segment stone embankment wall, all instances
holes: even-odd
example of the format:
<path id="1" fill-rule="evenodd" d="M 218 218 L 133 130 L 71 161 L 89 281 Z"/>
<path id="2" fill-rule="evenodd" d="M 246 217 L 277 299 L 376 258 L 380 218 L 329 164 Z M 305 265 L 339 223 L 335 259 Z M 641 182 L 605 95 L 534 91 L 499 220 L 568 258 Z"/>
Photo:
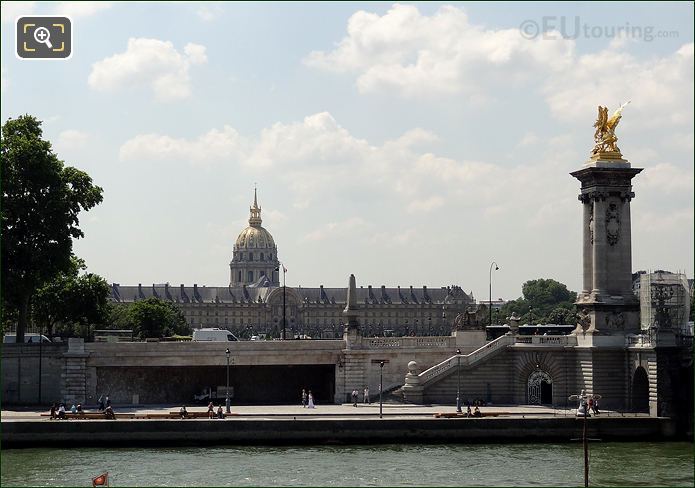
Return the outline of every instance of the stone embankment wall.
<path id="1" fill-rule="evenodd" d="M 583 420 L 570 417 L 547 418 L 413 419 L 354 419 L 254 420 L 250 419 L 202 420 L 65 421 L 23 422 L 2 422 L 2 448 L 50 446 L 63 447 L 85 446 L 200 445 L 225 444 L 332 444 L 396 442 L 451 442 L 568 442 L 581 436 Z M 669 419 L 642 417 L 614 418 L 592 418 L 588 420 L 588 437 L 606 440 L 634 440 L 638 441 L 675 439 L 677 433 Z"/>

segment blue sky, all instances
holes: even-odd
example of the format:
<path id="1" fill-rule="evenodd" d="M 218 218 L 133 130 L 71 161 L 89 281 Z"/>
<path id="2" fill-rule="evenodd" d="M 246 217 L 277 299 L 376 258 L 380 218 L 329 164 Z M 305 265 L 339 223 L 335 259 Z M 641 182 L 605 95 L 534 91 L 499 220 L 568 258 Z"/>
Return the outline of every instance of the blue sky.
<path id="1" fill-rule="evenodd" d="M 443 286 L 457 283 L 480 299 L 487 298 L 489 262 L 500 263 L 492 284 L 494 297 L 516 298 L 524 280 L 551 276 L 578 290 L 581 270 L 579 184 L 568 175 L 588 159 L 597 104 L 613 108 L 630 99 L 617 133 L 624 156 L 645 171 L 634 180 L 633 223 L 633 269 L 693 270 L 693 3 L 265 3 L 178 3 L 2 2 L 2 120 L 28 112 L 44 120 L 45 135 L 65 162 L 87 171 L 104 190 L 104 202 L 81 218 L 86 237 L 75 244 L 76 253 L 110 282 L 226 285 L 233 242 L 245 226 L 256 181 L 265 227 L 275 236 L 280 258 L 288 267 L 287 284 L 307 286 L 343 286 L 354 272 L 360 285 Z M 14 56 L 14 18 L 30 14 L 71 14 L 75 33 L 73 58 L 61 62 L 21 61 Z"/>

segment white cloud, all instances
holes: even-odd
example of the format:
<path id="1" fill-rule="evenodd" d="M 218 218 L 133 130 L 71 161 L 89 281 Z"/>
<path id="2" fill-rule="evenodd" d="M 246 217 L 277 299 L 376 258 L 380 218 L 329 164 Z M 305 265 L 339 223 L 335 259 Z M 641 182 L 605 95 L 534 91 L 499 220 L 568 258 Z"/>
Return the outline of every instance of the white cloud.
<path id="1" fill-rule="evenodd" d="M 46 4 L 41 4 L 41 9 L 37 8 L 39 3 L 31 1 L 4 1 L 1 5 L 2 22 L 14 22 L 17 17 L 39 13 L 43 13 L 53 15 L 62 15 L 69 16 L 74 19 L 88 17 L 93 15 L 102 10 L 108 9 L 113 5 L 109 2 L 91 2 L 87 1 L 83 2 L 76 1 L 68 2 L 54 2 Z M 49 5 L 49 9 L 44 8 Z"/>
<path id="2" fill-rule="evenodd" d="M 444 204 L 444 199 L 439 196 L 433 196 L 428 198 L 422 199 L 416 199 L 409 203 L 408 207 L 408 211 L 412 213 L 422 212 L 425 213 L 440 207 Z"/>
<path id="3" fill-rule="evenodd" d="M 247 172 L 278 179 L 292 194 L 292 207 L 299 210 L 306 209 L 314 202 L 329 199 L 353 200 L 363 195 L 384 195 L 384 199 L 397 201 L 402 208 L 416 217 L 444 207 L 464 208 L 475 213 L 483 213 L 493 206 L 496 216 L 518 215 L 525 201 L 534 211 L 522 218 L 534 218 L 533 212 L 544 212 L 539 218 L 544 222 L 561 222 L 563 217 L 560 213 L 541 209 L 535 203 L 536 196 L 542 194 L 549 201 L 558 201 L 575 192 L 570 179 L 559 185 L 555 183 L 558 172 L 566 173 L 567 168 L 557 166 L 556 153 L 539 157 L 531 163 L 520 162 L 511 168 L 484 161 L 459 160 L 428 152 L 421 146 L 438 141 L 437 135 L 423 129 L 414 129 L 393 140 L 377 145 L 355 137 L 328 113 L 322 112 L 305 117 L 302 121 L 276 124 L 264 129 L 255 137 L 244 137 L 227 125 L 221 130 L 214 129 L 194 139 L 175 138 L 159 134 L 138 135 L 124 143 L 120 150 L 121 159 L 142 162 L 164 160 L 239 165 Z M 329 226 L 311 232 L 305 239 L 320 240 L 335 228 Z M 558 144 L 566 138 L 558 137 Z"/>
<path id="4" fill-rule="evenodd" d="M 212 5 L 204 5 L 198 8 L 196 11 L 197 16 L 202 20 L 206 22 L 210 22 L 214 20 L 222 11 L 221 7 L 216 4 Z"/>
<path id="5" fill-rule="evenodd" d="M 5 1 L 0 3 L 1 22 L 15 22 L 16 18 L 21 16 L 34 14 L 37 2 L 29 1 Z"/>
<path id="6" fill-rule="evenodd" d="M 172 101 L 187 98 L 191 92 L 189 69 L 192 65 L 207 63 L 205 46 L 190 43 L 185 46 L 182 54 L 177 51 L 171 42 L 142 38 L 130 38 L 125 52 L 117 54 L 94 63 L 88 79 L 89 86 L 94 90 L 112 92 L 134 85 L 149 86 L 153 91 L 156 99 L 160 101 Z"/>
<path id="7" fill-rule="evenodd" d="M 94 15 L 100 11 L 111 8 L 112 4 L 110 2 L 92 1 L 72 1 L 70 2 L 60 2 L 56 5 L 54 10 L 56 15 L 64 15 L 69 16 L 72 18 L 82 18 Z"/>
<path id="8" fill-rule="evenodd" d="M 313 231 L 310 232 L 301 240 L 306 241 L 318 241 L 330 238 L 334 239 L 340 236 L 350 235 L 366 228 L 368 225 L 361 217 L 351 217 L 343 221 L 335 222 L 330 222 Z"/>
<path id="9" fill-rule="evenodd" d="M 464 10 L 451 6 L 444 6 L 431 16 L 422 15 L 415 6 L 396 4 L 382 16 L 360 10 L 348 20 L 347 35 L 332 52 L 313 51 L 304 61 L 307 65 L 334 72 L 357 72 L 357 88 L 363 93 L 384 90 L 395 90 L 406 96 L 420 96 L 457 93 L 465 93 L 473 98 L 484 97 L 485 87 L 493 83 L 510 83 L 527 79 L 533 74 L 542 75 L 564 69 L 570 61 L 575 43 L 567 40 L 548 41 L 544 39 L 526 40 L 517 29 L 492 30 L 471 24 Z"/>
<path id="10" fill-rule="evenodd" d="M 641 175 L 640 184 L 646 189 L 655 190 L 660 194 L 675 194 L 679 193 L 683 195 L 692 194 L 693 190 L 693 172 L 692 168 L 686 170 L 668 163 L 660 163 L 652 166 L 646 167 Z"/>
<path id="11" fill-rule="evenodd" d="M 193 163 L 232 160 L 238 160 L 243 151 L 244 142 L 236 130 L 229 126 L 225 126 L 222 130 L 213 129 L 193 140 L 178 138 L 157 134 L 146 134 L 138 135 L 124 143 L 120 149 L 120 160 L 185 160 Z"/>
<path id="12" fill-rule="evenodd" d="M 59 134 L 55 144 L 58 151 L 66 151 L 79 149 L 85 146 L 89 138 L 89 134 L 78 130 L 71 129 L 63 131 Z"/>
<path id="13" fill-rule="evenodd" d="M 583 121 L 592 118 L 598 104 L 608 104 L 612 110 L 628 98 L 634 101 L 629 108 L 644 125 L 683 124 L 693 123 L 693 43 L 685 44 L 672 55 L 639 58 L 626 52 L 635 41 L 622 37 L 615 38 L 604 50 L 582 55 L 576 54 L 574 41 L 562 38 L 557 32 L 549 32 L 534 39 L 526 39 L 519 29 L 494 29 L 472 23 L 463 9 L 445 5 L 431 15 L 422 15 L 415 6 L 394 4 L 383 16 L 359 10 L 348 19 L 346 36 L 331 51 L 313 51 L 303 60 L 308 66 L 336 73 L 356 74 L 356 85 L 360 93 L 385 92 L 396 93 L 406 97 L 422 97 L 464 95 L 469 103 L 488 103 L 515 86 L 527 88 L 543 96 L 555 117 L 567 121 Z"/>
<path id="14" fill-rule="evenodd" d="M 571 68 L 548 79 L 543 90 L 553 115 L 562 120 L 583 120 L 595 115 L 596 107 L 599 103 L 608 105 L 611 111 L 624 101 L 633 100 L 625 112 L 634 114 L 630 119 L 646 126 L 658 126 L 666 124 L 682 125 L 693 122 L 693 42 L 684 45 L 673 54 L 659 58 L 639 59 L 630 54 L 612 48 L 578 57 Z"/>

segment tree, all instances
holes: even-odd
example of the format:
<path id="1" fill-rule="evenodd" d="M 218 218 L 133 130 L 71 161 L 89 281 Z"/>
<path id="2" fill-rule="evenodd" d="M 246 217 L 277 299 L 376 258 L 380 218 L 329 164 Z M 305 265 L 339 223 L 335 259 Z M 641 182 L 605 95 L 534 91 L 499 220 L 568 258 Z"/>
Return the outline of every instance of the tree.
<path id="1" fill-rule="evenodd" d="M 78 218 L 80 211 L 90 209 L 102 201 L 102 189 L 94 184 L 87 173 L 65 165 L 53 152 L 50 142 L 42 139 L 41 122 L 28 114 L 15 119 L 9 119 L 2 127 L 2 138 L 0 142 L 2 198 L 2 255 L 1 262 L 3 284 L 2 309 L 16 310 L 17 316 L 16 341 L 23 342 L 25 330 L 29 322 L 31 301 L 37 290 L 60 273 L 70 271 L 73 239 L 83 237 Z"/>
<path id="2" fill-rule="evenodd" d="M 552 323 L 563 324 L 576 322 L 576 308 L 574 304 L 576 300 L 576 293 L 567 289 L 566 285 L 552 279 L 537 279 L 525 282 L 522 287 L 523 297 L 507 302 L 502 308 L 501 312 L 503 317 L 509 317 L 513 311 L 521 317 L 522 323 Z"/>
<path id="3" fill-rule="evenodd" d="M 189 335 L 191 331 L 182 313 L 177 307 L 170 303 L 157 298 L 152 297 L 147 299 L 138 301 L 128 307 L 127 315 L 130 328 L 133 328 L 134 334 L 143 339 L 150 337 L 162 337 L 175 334 L 182 335 Z"/>
<path id="4" fill-rule="evenodd" d="M 87 338 L 90 334 L 90 328 L 104 326 L 108 323 L 109 309 L 107 300 L 109 292 L 109 284 L 101 277 L 91 273 L 78 274 L 86 269 L 84 261 L 73 256 L 71 267 L 67 272 L 60 273 L 53 279 L 37 290 L 32 303 L 32 314 L 35 322 L 46 328 L 46 335 L 52 335 L 55 326 L 59 326 L 60 335 L 77 335 Z"/>

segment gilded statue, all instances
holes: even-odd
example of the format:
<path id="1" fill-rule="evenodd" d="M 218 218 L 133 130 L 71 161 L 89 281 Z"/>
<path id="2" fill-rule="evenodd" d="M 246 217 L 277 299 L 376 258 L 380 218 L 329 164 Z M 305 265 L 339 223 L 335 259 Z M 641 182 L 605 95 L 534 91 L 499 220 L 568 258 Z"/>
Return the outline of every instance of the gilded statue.
<path id="1" fill-rule="evenodd" d="M 602 153 L 615 153 L 620 154 L 620 150 L 617 145 L 618 138 L 615 134 L 615 130 L 622 116 L 622 111 L 630 101 L 624 103 L 614 112 L 610 118 L 608 116 L 608 107 L 598 106 L 598 117 L 594 125 L 596 129 L 594 136 L 596 144 L 592 151 L 592 155 L 598 155 Z"/>

